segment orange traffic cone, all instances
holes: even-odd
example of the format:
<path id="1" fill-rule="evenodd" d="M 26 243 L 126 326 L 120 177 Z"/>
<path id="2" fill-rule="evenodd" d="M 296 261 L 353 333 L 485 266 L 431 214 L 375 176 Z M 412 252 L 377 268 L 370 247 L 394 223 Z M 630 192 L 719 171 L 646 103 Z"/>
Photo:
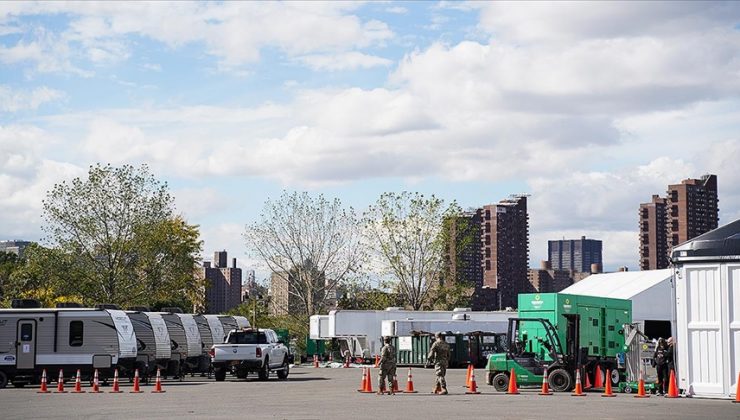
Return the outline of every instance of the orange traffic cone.
<path id="1" fill-rule="evenodd" d="M 162 393 L 167 392 L 162 389 L 161 377 L 160 374 L 160 370 L 158 367 L 156 376 L 155 389 L 151 392 L 154 393 Z"/>
<path id="2" fill-rule="evenodd" d="M 112 390 L 108 392 L 111 393 L 122 393 L 122 392 L 119 387 L 119 382 L 118 369 L 114 369 L 114 377 Z"/>
<path id="3" fill-rule="evenodd" d="M 101 393 L 99 386 L 99 380 L 98 371 L 96 368 L 94 372 L 93 387 L 91 393 Z"/>
<path id="4" fill-rule="evenodd" d="M 57 389 L 54 393 L 66 393 L 68 392 L 64 390 L 64 382 L 63 371 L 64 370 L 60 369 L 57 384 Z"/>
<path id="5" fill-rule="evenodd" d="M 576 372 L 576 380 L 575 389 L 573 393 L 570 395 L 575 396 L 587 396 L 583 391 L 581 381 L 580 370 L 579 368 Z"/>
<path id="6" fill-rule="evenodd" d="M 614 397 L 617 396 L 613 393 L 611 380 L 610 373 L 610 372 L 607 368 L 606 373 L 605 390 L 603 394 L 600 396 L 605 397 Z"/>
<path id="7" fill-rule="evenodd" d="M 391 393 L 395 393 L 400 392 L 398 384 L 397 376 L 394 375 L 392 383 L 392 388 Z"/>
<path id="8" fill-rule="evenodd" d="M 47 387 L 47 378 L 46 369 L 43 369 L 42 374 L 40 389 L 37 393 L 50 393 L 50 392 Z"/>
<path id="9" fill-rule="evenodd" d="M 132 393 L 142 393 L 140 386 L 139 371 L 137 368 L 135 371 L 133 389 L 129 392 Z"/>
<path id="10" fill-rule="evenodd" d="M 74 391 L 73 389 L 72 393 L 84 393 L 87 391 L 82 390 L 81 385 L 81 374 L 79 368 L 77 371 L 76 377 Z"/>
<path id="11" fill-rule="evenodd" d="M 547 369 L 546 368 L 543 375 L 543 379 L 541 391 L 539 394 L 544 396 L 553 395 L 553 393 L 549 390 L 548 375 Z"/>
<path id="12" fill-rule="evenodd" d="M 584 370 L 585 382 L 584 390 L 585 389 L 591 389 L 593 386 L 590 381 L 589 375 L 587 371 Z"/>
<path id="13" fill-rule="evenodd" d="M 596 365 L 595 374 L 594 384 L 593 384 L 595 388 L 602 388 L 604 385 L 604 380 L 602 376 L 601 370 L 599 365 Z"/>
<path id="14" fill-rule="evenodd" d="M 318 368 L 319 366 L 318 355 L 314 355 L 313 360 L 313 366 L 314 368 Z"/>
<path id="15" fill-rule="evenodd" d="M 367 372 L 365 384 L 365 387 L 363 393 L 372 393 L 374 392 L 372 386 L 372 373 L 370 369 L 371 368 L 366 368 Z"/>
<path id="16" fill-rule="evenodd" d="M 471 381 L 472 365 L 470 364 L 468 364 L 466 376 L 466 381 L 465 386 L 466 388 L 470 388 L 471 386 Z"/>
<path id="17" fill-rule="evenodd" d="M 408 376 L 406 388 L 403 393 L 417 393 L 417 392 L 414 388 L 413 380 L 412 375 L 411 369 L 409 366 L 408 375 Z"/>
<path id="18" fill-rule="evenodd" d="M 343 367 L 345 368 L 349 368 L 350 366 L 350 356 L 348 352 L 345 356 L 345 361 Z"/>
<path id="19" fill-rule="evenodd" d="M 740 374 L 739 372 L 738 377 L 736 391 L 736 396 L 734 401 L 732 402 L 735 403 L 740 403 Z"/>
<path id="20" fill-rule="evenodd" d="M 475 377 L 474 369 L 471 369 L 471 378 L 470 387 L 468 391 L 466 391 L 466 394 L 480 394 L 480 393 L 477 389 L 477 385 Z"/>
<path id="21" fill-rule="evenodd" d="M 507 394 L 511 395 L 515 395 L 520 394 L 517 384 L 516 379 L 516 374 L 513 368 L 512 368 L 510 372 Z"/>
<path id="22" fill-rule="evenodd" d="M 678 389 L 674 370 L 671 370 L 670 374 L 668 392 L 666 396 L 664 397 L 669 398 L 679 398 Z"/>
<path id="23" fill-rule="evenodd" d="M 634 398 L 649 398 L 649 394 L 646 394 L 644 380 L 642 371 L 640 371 L 640 373 L 638 385 L 638 391 Z"/>
<path id="24" fill-rule="evenodd" d="M 364 392 L 366 388 L 366 374 L 367 376 L 366 368 L 362 368 L 362 376 L 361 383 L 359 389 L 357 389 L 357 392 Z"/>

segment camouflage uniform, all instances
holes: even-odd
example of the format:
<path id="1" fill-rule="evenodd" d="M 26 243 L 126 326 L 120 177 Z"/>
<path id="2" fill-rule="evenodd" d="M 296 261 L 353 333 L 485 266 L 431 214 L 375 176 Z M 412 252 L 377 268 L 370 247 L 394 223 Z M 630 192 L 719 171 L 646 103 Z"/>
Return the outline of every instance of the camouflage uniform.
<path id="1" fill-rule="evenodd" d="M 438 393 L 447 394 L 446 379 L 445 381 L 446 370 L 448 366 L 450 355 L 450 349 L 448 344 L 442 339 L 441 335 L 437 335 L 436 340 L 431 347 L 428 356 L 429 361 L 434 361 L 435 372 L 436 376 L 435 389 L 434 393 Z"/>
<path id="2" fill-rule="evenodd" d="M 379 388 L 378 393 L 380 393 L 384 390 L 388 391 L 389 394 L 393 393 L 393 380 L 396 374 L 396 369 L 397 365 L 396 358 L 396 349 L 387 341 L 383 348 L 382 346 L 379 364 L 380 367 L 378 384 Z M 387 376 L 388 387 L 385 386 Z"/>

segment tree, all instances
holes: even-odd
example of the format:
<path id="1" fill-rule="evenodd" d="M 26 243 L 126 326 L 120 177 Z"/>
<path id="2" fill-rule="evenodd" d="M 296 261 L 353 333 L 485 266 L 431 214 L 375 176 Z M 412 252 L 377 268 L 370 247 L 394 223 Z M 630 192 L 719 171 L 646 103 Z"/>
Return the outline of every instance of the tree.
<path id="1" fill-rule="evenodd" d="M 351 310 L 382 310 L 389 307 L 398 306 L 403 304 L 398 294 L 386 291 L 389 285 L 382 285 L 378 288 L 372 287 L 366 282 L 353 282 L 341 288 L 341 297 L 338 302 L 337 306 L 342 309 Z"/>
<path id="2" fill-rule="evenodd" d="M 429 303 L 430 291 L 441 283 L 444 275 L 449 229 L 444 229 L 444 224 L 454 219 L 462 211 L 454 201 L 446 207 L 443 200 L 432 196 L 428 198 L 419 193 L 404 192 L 399 194 L 393 193 L 383 193 L 375 204 L 370 206 L 364 217 L 365 241 L 371 251 L 375 261 L 382 270 L 382 275 L 390 276 L 395 279 L 398 292 L 407 304 L 417 311 Z"/>
<path id="3" fill-rule="evenodd" d="M 352 208 L 344 209 L 339 199 L 327 200 L 322 194 L 314 198 L 305 192 L 283 193 L 279 199 L 266 201 L 259 221 L 247 225 L 244 236 L 247 246 L 255 256 L 261 259 L 272 272 L 287 273 L 288 293 L 299 302 L 300 308 L 306 317 L 324 311 L 329 295 L 340 284 L 358 273 L 364 260 L 364 254 L 360 242 L 360 223 Z"/>
<path id="4" fill-rule="evenodd" d="M 11 288 L 10 280 L 13 273 L 15 271 L 19 268 L 20 264 L 19 258 L 16 254 L 4 251 L 0 251 L 0 300 L 5 299 L 8 295 L 8 289 Z"/>
<path id="5" fill-rule="evenodd" d="M 104 302 L 122 305 L 147 304 L 159 300 L 166 300 L 180 296 L 191 288 L 201 247 L 197 226 L 189 225 L 181 218 L 174 215 L 174 205 L 166 183 L 157 181 L 144 164 L 138 168 L 128 165 L 120 167 L 98 165 L 89 167 L 87 179 L 76 178 L 69 183 L 65 182 L 57 184 L 48 192 L 43 204 L 44 230 L 58 260 L 65 262 L 61 267 L 74 273 L 75 282 L 63 281 L 61 293 L 71 292 L 85 297 L 86 303 Z"/>

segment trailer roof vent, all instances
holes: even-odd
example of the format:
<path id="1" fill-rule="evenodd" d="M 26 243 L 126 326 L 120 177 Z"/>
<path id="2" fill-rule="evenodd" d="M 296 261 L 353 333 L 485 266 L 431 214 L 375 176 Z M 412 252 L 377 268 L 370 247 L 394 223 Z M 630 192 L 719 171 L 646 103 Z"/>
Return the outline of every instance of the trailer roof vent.
<path id="1" fill-rule="evenodd" d="M 388 307 L 384 310 L 387 311 L 400 311 L 404 309 L 401 307 Z"/>
<path id="2" fill-rule="evenodd" d="M 150 310 L 150 308 L 146 306 L 132 306 L 128 308 L 128 309 L 132 311 L 147 312 L 151 311 Z"/>
<path id="3" fill-rule="evenodd" d="M 59 302 L 56 304 L 56 308 L 81 308 L 84 306 L 80 303 L 76 302 Z"/>
<path id="4" fill-rule="evenodd" d="M 121 308 L 117 305 L 113 304 L 96 304 L 95 307 L 97 309 L 115 310 L 119 310 Z"/>
<path id="5" fill-rule="evenodd" d="M 35 299 L 13 299 L 11 302 L 11 308 L 16 309 L 41 308 L 41 302 Z"/>
<path id="6" fill-rule="evenodd" d="M 164 307 L 160 310 L 163 312 L 178 313 L 183 313 L 183 312 L 182 308 L 178 307 Z"/>
<path id="7" fill-rule="evenodd" d="M 452 315 L 452 319 L 455 320 L 466 320 L 466 321 L 471 319 L 470 315 L 466 313 L 457 313 Z"/>
<path id="8" fill-rule="evenodd" d="M 472 312 L 472 310 L 471 308 L 467 308 L 462 307 L 458 308 L 454 308 L 453 311 L 454 312 Z"/>

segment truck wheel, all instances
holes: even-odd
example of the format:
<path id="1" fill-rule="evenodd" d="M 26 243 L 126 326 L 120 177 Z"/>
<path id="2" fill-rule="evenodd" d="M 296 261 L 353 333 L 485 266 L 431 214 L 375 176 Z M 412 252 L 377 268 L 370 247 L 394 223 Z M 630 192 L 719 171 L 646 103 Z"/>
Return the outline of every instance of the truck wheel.
<path id="1" fill-rule="evenodd" d="M 501 392 L 505 392 L 508 390 L 509 378 L 506 373 L 501 372 L 495 375 L 492 379 L 492 384 L 495 390 Z"/>
<path id="2" fill-rule="evenodd" d="M 0 389 L 2 389 L 6 387 L 8 382 L 8 378 L 6 373 L 2 371 L 0 371 Z"/>
<path id="3" fill-rule="evenodd" d="M 277 377 L 280 379 L 285 379 L 288 377 L 289 371 L 289 362 L 287 358 L 285 358 L 283 364 L 277 372 Z"/>
<path id="4" fill-rule="evenodd" d="M 486 377 L 486 384 L 490 386 L 493 385 L 493 378 L 495 374 L 493 371 L 488 371 Z"/>
<path id="5" fill-rule="evenodd" d="M 558 368 L 549 373 L 548 378 L 548 382 L 549 386 L 553 391 L 560 392 L 565 392 L 570 390 L 573 385 L 573 380 L 570 374 L 564 369 Z"/>
<path id="6" fill-rule="evenodd" d="M 613 369 L 610 373 L 611 378 L 612 386 L 618 386 L 618 385 L 620 382 L 620 374 L 618 370 L 617 369 Z"/>
<path id="7" fill-rule="evenodd" d="M 262 368 L 259 370 L 258 375 L 259 380 L 264 381 L 268 379 L 269 377 L 269 359 L 267 358 L 266 357 Z"/>
<path id="8" fill-rule="evenodd" d="M 214 375 L 215 379 L 217 382 L 224 381 L 226 376 L 226 369 L 222 368 L 216 368 L 214 371 Z"/>

